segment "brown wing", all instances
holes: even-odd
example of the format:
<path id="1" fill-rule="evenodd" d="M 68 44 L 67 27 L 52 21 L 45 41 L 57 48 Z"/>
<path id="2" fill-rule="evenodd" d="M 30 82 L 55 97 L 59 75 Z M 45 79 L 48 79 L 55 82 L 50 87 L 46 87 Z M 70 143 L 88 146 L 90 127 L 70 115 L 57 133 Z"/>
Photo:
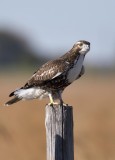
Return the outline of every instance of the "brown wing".
<path id="1" fill-rule="evenodd" d="M 41 66 L 37 72 L 35 72 L 35 73 L 28 81 L 23 88 L 28 88 L 34 86 L 40 86 L 44 84 L 45 82 L 53 79 L 59 76 L 65 72 L 68 71 L 69 67 L 69 64 L 64 61 L 64 60 L 60 58 L 61 59 L 53 60 L 55 61 L 50 61 Z"/>

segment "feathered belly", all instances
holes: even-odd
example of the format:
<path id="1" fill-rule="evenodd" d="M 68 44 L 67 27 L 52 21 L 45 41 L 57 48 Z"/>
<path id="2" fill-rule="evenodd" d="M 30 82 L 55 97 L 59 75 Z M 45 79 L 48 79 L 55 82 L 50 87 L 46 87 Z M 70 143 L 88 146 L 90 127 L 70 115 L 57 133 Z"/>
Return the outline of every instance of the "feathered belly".
<path id="1" fill-rule="evenodd" d="M 83 55 L 80 55 L 79 59 L 76 61 L 75 61 L 73 66 L 69 71 L 67 76 L 68 82 L 72 83 L 75 79 L 76 81 L 76 79 L 79 75 L 81 71 L 83 63 L 84 57 Z"/>

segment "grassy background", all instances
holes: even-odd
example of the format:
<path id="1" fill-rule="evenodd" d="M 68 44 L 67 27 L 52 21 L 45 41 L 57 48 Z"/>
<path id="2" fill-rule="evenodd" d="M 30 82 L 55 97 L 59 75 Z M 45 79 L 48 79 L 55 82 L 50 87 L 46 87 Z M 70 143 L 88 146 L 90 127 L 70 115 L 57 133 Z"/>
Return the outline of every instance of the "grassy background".
<path id="1" fill-rule="evenodd" d="M 115 97 L 115 77 L 112 75 L 90 75 L 86 74 L 85 76 L 71 85 L 64 91 L 63 96 L 64 101 L 69 104 L 73 106 L 74 114 L 74 139 L 75 159 L 82 160 L 115 160 Z M 16 75 L 14 72 L 11 77 L 2 75 L 0 79 L 0 85 L 1 83 L 0 92 L 0 148 L 0 160 L 40 160 L 38 159 L 46 160 L 46 148 L 45 125 L 45 104 L 49 102 L 48 99 L 40 101 L 39 100 L 27 101 L 23 101 L 11 106 L 11 107 L 2 108 L 3 104 L 8 100 L 9 100 L 8 95 L 11 91 L 19 87 L 24 84 L 30 75 L 28 73 L 24 76 L 20 77 L 21 74 Z"/>

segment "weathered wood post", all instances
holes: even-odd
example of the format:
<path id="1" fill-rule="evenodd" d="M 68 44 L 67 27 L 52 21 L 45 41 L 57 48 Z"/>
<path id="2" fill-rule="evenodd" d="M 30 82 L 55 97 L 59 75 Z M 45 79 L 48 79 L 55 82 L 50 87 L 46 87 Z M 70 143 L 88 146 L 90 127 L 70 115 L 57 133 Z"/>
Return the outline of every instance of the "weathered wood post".
<path id="1" fill-rule="evenodd" d="M 67 106 L 54 105 L 53 107 L 49 105 L 47 105 L 46 108 L 46 120 L 45 118 L 46 131 L 47 149 L 47 160 L 74 160 L 74 151 L 73 134 L 73 111 L 72 107 L 67 105 Z"/>

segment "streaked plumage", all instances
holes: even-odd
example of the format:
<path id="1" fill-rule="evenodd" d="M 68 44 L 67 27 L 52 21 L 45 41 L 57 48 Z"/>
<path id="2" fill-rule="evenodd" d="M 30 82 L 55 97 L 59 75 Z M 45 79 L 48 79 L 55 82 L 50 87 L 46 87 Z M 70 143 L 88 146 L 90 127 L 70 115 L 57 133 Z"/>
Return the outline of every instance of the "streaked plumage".
<path id="1" fill-rule="evenodd" d="M 63 102 L 61 96 L 62 93 L 64 89 L 74 81 L 79 78 L 84 74 L 84 69 L 83 62 L 86 54 L 90 49 L 90 43 L 86 41 L 85 42 L 84 40 L 76 42 L 70 51 L 69 51 L 64 55 L 57 59 L 46 63 L 39 68 L 27 82 L 23 87 L 11 93 L 9 96 L 14 96 L 14 99 L 11 100 L 6 103 L 6 105 L 10 105 L 22 99 L 27 99 L 44 98 L 49 96 L 51 102 L 52 104 L 55 99 L 59 99 L 62 104 Z"/>

